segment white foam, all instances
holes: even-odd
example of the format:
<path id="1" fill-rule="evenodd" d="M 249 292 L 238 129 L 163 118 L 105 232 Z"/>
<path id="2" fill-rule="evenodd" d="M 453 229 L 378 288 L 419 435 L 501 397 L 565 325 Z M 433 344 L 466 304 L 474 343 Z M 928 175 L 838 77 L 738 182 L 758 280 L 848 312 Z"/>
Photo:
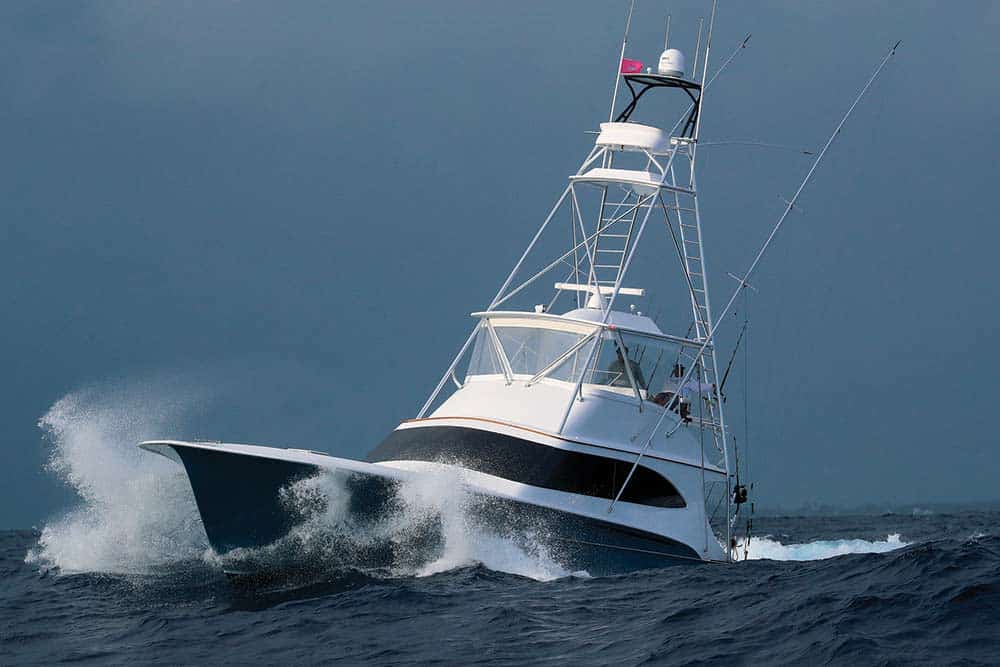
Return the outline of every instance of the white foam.
<path id="1" fill-rule="evenodd" d="M 133 573 L 148 572 L 162 564 L 201 556 L 208 546 L 183 469 L 165 459 L 137 449 L 138 441 L 163 435 L 190 408 L 203 399 L 196 390 L 176 391 L 177 387 L 166 381 L 93 388 L 71 393 L 54 404 L 38 423 L 52 447 L 48 466 L 80 496 L 80 505 L 42 527 L 38 546 L 27 554 L 26 560 L 45 568 L 56 567 L 65 572 L 94 572 Z"/>
<path id="2" fill-rule="evenodd" d="M 550 580 L 581 573 L 570 573 L 549 557 L 542 540 L 524 536 L 517 541 L 509 537 L 493 534 L 479 526 L 472 515 L 471 498 L 465 490 L 461 470 L 443 465 L 436 470 L 424 472 L 401 485 L 397 492 L 399 509 L 377 522 L 358 525 L 345 510 L 350 499 L 345 486 L 336 475 L 324 475 L 296 483 L 288 492 L 287 500 L 301 506 L 313 503 L 317 492 L 326 498 L 325 510 L 293 529 L 282 544 L 244 556 L 268 558 L 286 556 L 290 545 L 305 558 L 327 557 L 332 565 L 339 565 L 337 559 L 347 559 L 341 564 L 365 568 L 366 563 L 352 560 L 352 556 L 380 543 L 393 543 L 398 557 L 391 567 L 390 576 L 423 577 L 470 566 L 482 565 L 490 569 L 540 580 Z M 440 532 L 440 550 L 434 559 L 428 562 L 417 545 L 417 553 L 412 554 L 407 550 L 415 546 L 411 539 L 429 527 Z"/>
<path id="3" fill-rule="evenodd" d="M 586 573 L 571 573 L 551 558 L 545 546 L 544 536 L 525 536 L 520 542 L 490 533 L 471 521 L 470 498 L 465 489 L 461 470 L 442 465 L 438 471 L 423 474 L 404 484 L 400 492 L 408 513 L 415 516 L 437 515 L 440 519 L 443 538 L 443 551 L 437 559 L 423 566 L 416 572 L 417 576 L 427 576 L 458 568 L 481 564 L 489 569 L 543 581 L 566 577 L 572 574 L 586 576 Z"/>
<path id="4" fill-rule="evenodd" d="M 765 559 L 783 561 L 806 561 L 826 559 L 848 554 L 883 553 L 904 547 L 909 544 L 901 541 L 899 534 L 889 534 L 884 541 L 870 541 L 862 539 L 824 540 L 795 544 L 784 544 L 767 536 L 750 539 L 749 559 Z M 737 547 L 742 555 L 742 544 Z"/>

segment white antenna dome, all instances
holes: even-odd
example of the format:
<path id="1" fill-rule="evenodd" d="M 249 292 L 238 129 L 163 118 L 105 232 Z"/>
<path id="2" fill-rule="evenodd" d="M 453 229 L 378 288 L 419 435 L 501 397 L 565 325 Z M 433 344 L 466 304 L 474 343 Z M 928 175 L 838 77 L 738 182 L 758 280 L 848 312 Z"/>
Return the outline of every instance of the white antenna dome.
<path id="1" fill-rule="evenodd" d="M 661 55 L 658 66 L 658 73 L 664 75 L 679 77 L 683 77 L 686 62 L 683 53 L 677 49 L 670 48 L 665 50 Z"/>

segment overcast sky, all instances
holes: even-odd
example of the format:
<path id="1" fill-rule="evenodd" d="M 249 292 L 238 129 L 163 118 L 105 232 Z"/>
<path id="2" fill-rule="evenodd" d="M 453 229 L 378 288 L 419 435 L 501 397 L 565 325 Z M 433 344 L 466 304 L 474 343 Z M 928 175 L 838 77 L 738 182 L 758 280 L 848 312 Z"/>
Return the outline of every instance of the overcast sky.
<path id="1" fill-rule="evenodd" d="M 455 2 L 341 2 L 3 3 L 0 7 L 0 265 L 2 498 L 0 526 L 31 527 L 73 501 L 65 483 L 43 467 L 53 445 L 36 423 L 56 401 L 76 396 L 63 438 L 117 438 L 131 451 L 131 437 L 199 437 L 309 448 L 362 457 L 400 420 L 414 415 L 469 329 L 468 312 L 483 308 L 594 139 L 586 132 L 605 119 L 626 2 Z M 994 417 L 998 361 L 996 182 L 1000 5 L 988 2 L 721 2 L 712 60 L 715 66 L 750 32 L 754 38 L 706 96 L 703 141 L 759 141 L 817 150 L 884 53 L 899 38 L 903 45 L 832 150 L 755 280 L 752 314 L 750 432 L 760 502 L 769 506 L 995 500 L 1000 463 Z M 810 163 L 795 150 L 706 145 L 699 183 L 711 282 L 717 304 L 734 288 L 726 273 L 743 270 Z M 709 3 L 640 1 L 628 56 L 655 64 L 669 6 L 677 45 L 691 53 L 698 19 Z M 664 320 L 682 322 L 687 313 L 663 294 Z M 720 335 L 724 357 L 736 335 L 732 322 Z M 659 260 L 654 256 L 636 270 L 650 281 Z"/>

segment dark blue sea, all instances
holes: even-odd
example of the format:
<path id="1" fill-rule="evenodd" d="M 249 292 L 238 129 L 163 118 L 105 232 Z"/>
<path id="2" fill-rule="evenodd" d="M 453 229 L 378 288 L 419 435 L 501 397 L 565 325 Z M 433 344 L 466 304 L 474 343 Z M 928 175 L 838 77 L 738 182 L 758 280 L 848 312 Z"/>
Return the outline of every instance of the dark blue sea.
<path id="1" fill-rule="evenodd" d="M 348 568 L 328 545 L 386 536 L 356 535 L 333 515 L 296 534 L 313 566 L 306 575 L 243 584 L 226 579 L 222 560 L 209 550 L 187 481 L 178 465 L 138 450 L 134 443 L 164 427 L 155 420 L 134 418 L 118 397 L 103 406 L 72 394 L 55 405 L 40 423 L 52 448 L 50 470 L 75 490 L 80 502 L 33 530 L 0 532 L 0 664 L 106 663 L 213 664 L 572 664 L 1000 664 L 1000 507 L 913 507 L 805 516 L 756 516 L 748 561 L 730 565 L 685 565 L 609 578 L 565 571 L 540 548 L 532 549 L 471 529 L 463 522 L 462 505 L 444 492 L 451 484 L 411 492 L 413 514 L 386 528 L 389 537 L 432 512 L 439 513 L 446 534 L 443 556 L 427 566 L 369 571 L 359 562 Z"/>
<path id="2" fill-rule="evenodd" d="M 0 662 L 6 664 L 71 662 L 188 664 L 192 663 L 551 664 L 996 664 L 1000 663 L 1000 513 L 973 511 L 934 513 L 919 510 L 909 515 L 790 517 L 759 518 L 760 558 L 730 566 L 694 565 L 596 579 L 579 574 L 553 578 L 544 565 L 502 558 L 491 567 L 470 561 L 424 576 L 329 569 L 307 580 L 233 585 L 208 558 L 165 560 L 144 572 L 64 571 L 46 559 L 38 531 L 8 531 L 1 534 L 3 589 L 0 607 Z"/>

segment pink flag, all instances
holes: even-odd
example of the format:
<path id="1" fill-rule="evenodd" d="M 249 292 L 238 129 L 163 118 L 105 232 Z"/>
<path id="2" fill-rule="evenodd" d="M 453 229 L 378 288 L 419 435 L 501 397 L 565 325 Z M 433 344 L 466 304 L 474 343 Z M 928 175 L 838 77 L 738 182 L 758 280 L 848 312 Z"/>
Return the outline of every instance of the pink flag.
<path id="1" fill-rule="evenodd" d="M 640 61 L 623 58 L 621 62 L 621 73 L 627 74 L 638 73 L 642 71 L 643 63 Z"/>

